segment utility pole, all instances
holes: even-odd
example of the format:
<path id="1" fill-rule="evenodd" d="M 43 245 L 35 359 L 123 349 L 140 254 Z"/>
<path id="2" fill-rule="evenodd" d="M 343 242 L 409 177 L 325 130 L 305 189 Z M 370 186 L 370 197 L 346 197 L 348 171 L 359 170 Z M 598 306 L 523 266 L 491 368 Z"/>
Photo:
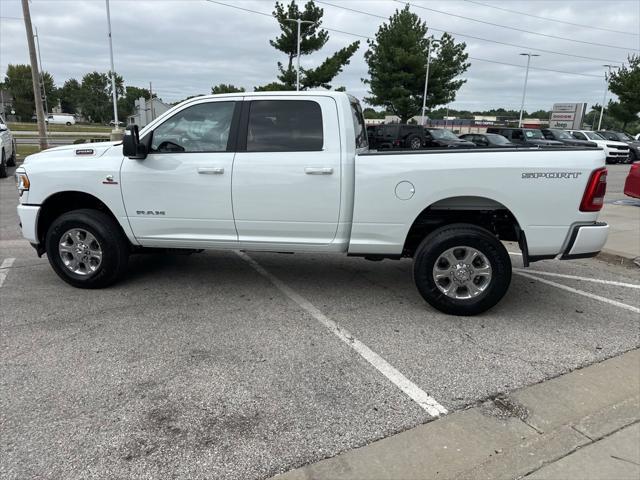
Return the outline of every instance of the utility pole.
<path id="1" fill-rule="evenodd" d="M 287 18 L 285 21 L 293 22 L 297 22 L 297 58 L 296 81 L 296 91 L 300 91 L 300 57 L 301 35 L 301 24 L 314 24 L 315 22 L 310 21 L 306 21 L 299 19 L 291 19 Z"/>
<path id="2" fill-rule="evenodd" d="M 529 53 L 520 53 L 521 56 L 527 56 L 527 61 L 525 77 L 523 92 L 520 112 L 518 126 L 520 128 L 522 127 L 522 123 L 524 107 L 526 94 L 526 90 L 528 81 L 528 77 L 531 57 L 537 57 L 541 55 Z"/>
<path id="3" fill-rule="evenodd" d="M 122 137 L 122 133 L 119 128 L 118 114 L 117 109 L 117 98 L 116 89 L 115 72 L 113 56 L 112 36 L 111 29 L 109 0 L 106 0 L 106 8 L 108 28 L 108 32 L 110 55 L 111 75 L 112 95 L 114 115 L 114 128 L 111 135 L 111 140 L 120 140 Z"/>
<path id="4" fill-rule="evenodd" d="M 605 78 L 606 84 L 604 93 L 603 100 L 600 113 L 598 125 L 598 129 L 596 130 L 600 130 L 601 128 L 602 121 L 603 117 L 603 113 L 605 108 L 606 99 L 609 87 L 609 84 L 610 76 L 612 68 L 616 68 L 616 66 L 607 64 L 602 66 L 609 68 L 608 69 L 609 76 L 605 71 Z"/>
<path id="5" fill-rule="evenodd" d="M 28 0 L 22 0 L 23 17 L 25 23 L 31 67 L 32 82 L 35 104 L 40 148 L 45 149 L 48 147 L 46 134 L 44 114 L 40 88 L 38 68 L 35 45 L 29 7 Z"/>
<path id="6" fill-rule="evenodd" d="M 424 90 L 423 97 L 422 114 L 421 121 L 421 125 L 425 125 L 426 107 L 426 102 L 428 90 L 428 85 L 430 65 L 430 61 L 431 43 L 440 43 L 436 40 L 428 39 L 427 62 L 426 69 Z"/>

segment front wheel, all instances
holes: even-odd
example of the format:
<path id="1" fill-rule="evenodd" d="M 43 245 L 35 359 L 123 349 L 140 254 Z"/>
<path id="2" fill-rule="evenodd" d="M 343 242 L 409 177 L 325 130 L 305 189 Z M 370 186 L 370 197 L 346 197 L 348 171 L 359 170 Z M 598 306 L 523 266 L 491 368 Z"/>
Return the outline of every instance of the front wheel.
<path id="1" fill-rule="evenodd" d="M 116 221 L 105 213 L 89 209 L 82 209 L 68 212 L 55 219 L 49 228 L 46 237 L 46 248 L 48 260 L 56 273 L 60 278 L 74 287 L 83 288 L 103 288 L 116 282 L 126 270 L 129 251 L 129 246 Z"/>
<path id="2" fill-rule="evenodd" d="M 414 280 L 421 295 L 431 306 L 447 314 L 468 316 L 481 313 L 495 306 L 505 294 L 509 286 L 512 275 L 510 258 L 503 244 L 490 232 L 483 228 L 468 224 L 454 224 L 437 229 L 425 238 L 419 246 L 414 256 Z"/>
<path id="3" fill-rule="evenodd" d="M 0 178 L 6 178 L 7 176 L 7 163 L 4 150 L 2 150 L 0 154 Z"/>
<path id="4" fill-rule="evenodd" d="M 12 167 L 16 166 L 17 146 L 15 139 L 12 142 L 12 153 L 10 157 L 9 157 L 7 161 L 7 165 Z"/>

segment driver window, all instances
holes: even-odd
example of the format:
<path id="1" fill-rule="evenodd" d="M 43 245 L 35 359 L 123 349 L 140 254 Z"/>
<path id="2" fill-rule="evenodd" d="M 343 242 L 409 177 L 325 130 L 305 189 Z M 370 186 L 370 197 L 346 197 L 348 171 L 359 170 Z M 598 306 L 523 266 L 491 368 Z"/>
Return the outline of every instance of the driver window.
<path id="1" fill-rule="evenodd" d="M 211 102 L 194 105 L 183 110 L 173 116 L 154 130 L 151 145 L 151 151 L 158 153 L 184 153 L 207 152 L 222 152 L 226 151 L 233 114 L 236 102 Z"/>

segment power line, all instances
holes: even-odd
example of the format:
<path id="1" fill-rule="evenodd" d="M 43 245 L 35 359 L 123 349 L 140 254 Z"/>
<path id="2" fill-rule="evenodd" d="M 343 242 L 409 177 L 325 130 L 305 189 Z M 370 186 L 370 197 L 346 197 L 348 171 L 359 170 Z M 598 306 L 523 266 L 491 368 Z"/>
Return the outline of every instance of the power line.
<path id="1" fill-rule="evenodd" d="M 273 15 L 263 12 L 225 3 L 215 0 L 205 0 L 207 2 L 239 10 L 250 13 L 258 14 L 264 16 L 275 18 Z M 599 75 L 549 69 L 541 67 L 530 67 L 531 70 L 539 70 L 565 74 L 596 78 L 603 78 Z M 525 68 L 524 65 L 515 64 L 487 59 L 476 57 L 469 57 L 469 59 L 479 61 L 521 68 Z M 350 35 L 356 36 L 367 39 L 372 39 L 368 36 L 339 30 L 331 30 Z M 363 13 L 371 16 L 378 17 L 377 15 L 367 12 L 355 11 L 358 13 Z M 316 0 L 316 3 L 330 4 Z M 386 20 L 386 17 L 381 17 Z M 325 28 L 327 30 L 331 29 Z"/>
<path id="2" fill-rule="evenodd" d="M 554 22 L 585 28 L 598 30 L 634 36 L 639 36 L 639 34 L 630 32 L 611 29 L 603 27 L 599 27 L 595 26 L 576 23 L 540 16 L 521 11 L 513 10 L 484 3 L 473 0 L 463 0 L 463 1 L 474 4 L 486 7 L 511 13 L 520 14 L 531 17 Z"/>
<path id="3" fill-rule="evenodd" d="M 242 7 L 221 2 L 214 0 L 204 0 L 210 3 L 228 7 L 243 11 L 257 14 L 275 19 L 276 17 L 272 14 L 267 13 Z M 330 28 L 322 26 L 326 30 L 353 36 L 362 38 L 369 39 L 367 36 Z"/>
<path id="4" fill-rule="evenodd" d="M 589 45 L 605 47 L 619 49 L 629 51 L 638 51 L 640 50 L 620 46 L 579 40 L 531 31 L 514 27 L 494 23 L 460 15 L 419 5 L 412 3 L 399 0 L 393 0 L 396 2 L 404 5 L 408 5 L 425 10 L 450 16 L 470 21 L 521 32 L 555 39 L 574 42 Z"/>
<path id="5" fill-rule="evenodd" d="M 549 50 L 523 45 L 516 44 L 465 34 L 460 33 L 449 30 L 442 30 L 429 26 L 428 28 L 433 31 L 443 33 L 449 33 L 459 37 L 470 38 L 476 40 L 497 44 L 514 47 L 521 49 L 529 50 L 558 55 L 602 62 L 602 61 L 622 64 L 624 62 L 604 58 L 592 57 Z M 388 20 L 388 17 L 383 16 L 364 11 L 338 5 L 324 1 L 314 0 L 318 3 L 330 6 L 336 8 L 354 12 L 385 20 Z"/>

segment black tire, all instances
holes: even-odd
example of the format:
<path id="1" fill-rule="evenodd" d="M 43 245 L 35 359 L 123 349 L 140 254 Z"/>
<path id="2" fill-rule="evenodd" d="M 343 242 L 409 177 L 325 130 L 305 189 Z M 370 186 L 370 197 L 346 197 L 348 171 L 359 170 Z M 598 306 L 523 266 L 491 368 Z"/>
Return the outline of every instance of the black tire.
<path id="1" fill-rule="evenodd" d="M 15 138 L 12 142 L 12 155 L 8 158 L 7 162 L 7 166 L 13 167 L 16 166 L 17 144 L 16 146 Z"/>
<path id="2" fill-rule="evenodd" d="M 630 150 L 630 154 L 626 163 L 632 164 L 633 163 L 638 160 L 637 155 L 634 150 Z"/>
<path id="3" fill-rule="evenodd" d="M 416 150 L 420 149 L 422 146 L 422 139 L 418 136 L 414 135 L 407 138 L 406 144 L 409 149 Z"/>
<path id="4" fill-rule="evenodd" d="M 47 256 L 52 267 L 60 278 L 74 287 L 94 289 L 108 286 L 116 282 L 125 273 L 129 254 L 129 246 L 116 221 L 106 214 L 96 210 L 88 209 L 81 209 L 68 212 L 55 219 L 47 231 L 45 243 Z M 64 263 L 58 248 L 63 235 L 73 229 L 82 229 L 93 235 L 99 244 L 102 252 L 102 260 L 93 274 L 83 275 L 75 273 L 66 267 Z"/>
<path id="5" fill-rule="evenodd" d="M 72 125 L 71 122 L 66 122 L 66 126 L 71 126 Z"/>
<path id="6" fill-rule="evenodd" d="M 6 178 L 7 176 L 7 163 L 4 150 L 2 150 L 0 154 L 0 178 Z"/>
<path id="7" fill-rule="evenodd" d="M 431 233 L 421 242 L 414 255 L 414 281 L 422 297 L 433 307 L 447 314 L 465 316 L 475 315 L 483 312 L 495 306 L 503 297 L 507 291 L 511 280 L 512 272 L 510 257 L 503 244 L 490 232 L 483 228 L 468 224 L 452 224 L 440 228 Z M 484 289 L 478 296 L 466 299 L 457 299 L 448 296 L 440 290 L 434 277 L 433 269 L 440 256 L 448 250 L 460 246 L 465 246 L 476 250 L 486 257 L 491 269 L 491 276 Z"/>

